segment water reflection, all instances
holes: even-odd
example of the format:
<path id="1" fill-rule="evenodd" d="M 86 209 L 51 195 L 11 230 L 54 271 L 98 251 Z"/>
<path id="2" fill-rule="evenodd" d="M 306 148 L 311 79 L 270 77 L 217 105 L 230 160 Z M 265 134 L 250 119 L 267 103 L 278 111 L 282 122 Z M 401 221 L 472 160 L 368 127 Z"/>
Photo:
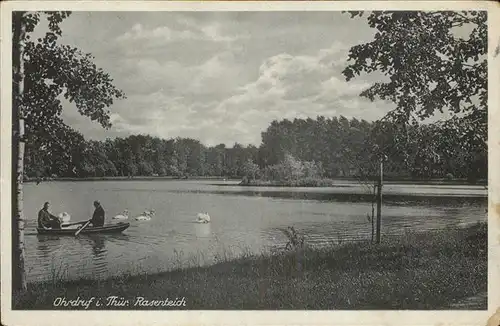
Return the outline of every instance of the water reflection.
<path id="1" fill-rule="evenodd" d="M 164 190 L 167 192 L 178 194 L 211 194 L 235 196 L 256 197 L 266 197 L 276 199 L 311 200 L 326 202 L 338 202 L 353 203 L 372 202 L 375 197 L 371 194 L 323 192 L 302 191 L 298 190 L 293 191 L 287 190 L 268 190 L 264 191 L 244 190 L 240 190 L 236 191 L 232 190 L 189 190 Z M 441 205 L 444 201 L 460 206 L 466 204 L 484 204 L 488 200 L 483 194 L 479 195 L 469 194 L 467 198 L 460 195 L 450 194 L 442 194 L 422 195 L 420 194 L 408 195 L 387 193 L 383 195 L 385 205 L 400 205 L 403 203 L 406 205 L 417 205 L 428 206 Z"/>
<path id="2" fill-rule="evenodd" d="M 104 254 L 106 250 L 105 249 L 105 239 L 100 235 L 89 235 L 89 239 L 91 240 L 92 251 L 95 258 L 97 258 L 101 256 L 101 254 Z"/>
<path id="3" fill-rule="evenodd" d="M 211 236 L 211 223 L 193 223 L 195 230 L 196 237 L 201 238 L 207 237 Z"/>
<path id="4" fill-rule="evenodd" d="M 110 242 L 118 240 L 118 241 L 125 240 L 123 241 L 129 240 L 130 236 L 127 234 L 120 233 L 116 234 L 112 234 L 106 235 L 106 237 Z"/>
<path id="5" fill-rule="evenodd" d="M 53 267 L 66 270 L 69 278 L 100 278 L 123 273 L 127 271 L 154 272 L 177 265 L 177 259 L 184 259 L 179 263 L 186 264 L 198 256 L 201 261 L 213 262 L 212 258 L 227 254 L 231 256 L 244 252 L 259 253 L 264 249 L 285 245 L 288 240 L 280 230 L 292 225 L 305 236 L 308 243 L 318 246 L 348 240 L 369 239 L 371 235 L 371 223 L 366 218 L 366 214 L 371 214 L 371 196 L 349 193 L 350 187 L 344 187 L 340 190 L 330 189 L 243 187 L 236 186 L 226 187 L 213 186 L 200 182 L 143 182 L 139 181 L 121 182 L 56 182 L 26 187 L 25 206 L 28 228 L 35 230 L 40 197 L 47 197 L 55 206 L 59 203 L 64 203 L 65 207 L 54 207 L 54 211 L 70 211 L 75 216 L 89 216 L 89 208 L 81 202 L 90 202 L 96 197 L 100 198 L 110 212 L 121 212 L 125 207 L 154 208 L 159 214 L 150 221 L 140 223 L 132 219 L 130 226 L 123 234 L 66 236 L 26 236 L 26 260 L 29 280 L 50 279 Z M 473 198 L 478 191 L 472 191 L 470 197 L 452 197 L 453 193 L 465 196 L 465 190 L 446 191 L 441 188 L 431 189 L 428 196 L 406 196 L 411 192 L 419 194 L 426 191 L 423 187 L 406 186 L 404 194 L 396 195 L 389 184 L 384 193 L 382 215 L 382 235 L 404 233 L 405 228 L 420 230 L 474 222 L 486 219 L 487 197 Z M 215 218 L 208 224 L 194 223 L 196 213 L 207 210 Z M 92 198 L 85 199 L 86 194 L 92 194 Z"/>
<path id="6" fill-rule="evenodd" d="M 37 238 L 37 248 L 38 256 L 39 256 L 45 260 L 47 260 L 51 258 L 51 254 L 54 249 L 55 248 L 60 247 L 60 238 L 59 236 L 51 235 L 38 235 Z"/>
<path id="7" fill-rule="evenodd" d="M 93 277 L 100 277 L 108 273 L 108 263 L 106 245 L 106 240 L 105 235 L 89 234 L 78 238 L 79 242 L 83 248 L 90 248 L 90 260 L 87 259 L 87 262 L 81 260 L 80 263 L 84 265 L 89 264 L 93 266 L 91 269 L 92 271 Z"/>

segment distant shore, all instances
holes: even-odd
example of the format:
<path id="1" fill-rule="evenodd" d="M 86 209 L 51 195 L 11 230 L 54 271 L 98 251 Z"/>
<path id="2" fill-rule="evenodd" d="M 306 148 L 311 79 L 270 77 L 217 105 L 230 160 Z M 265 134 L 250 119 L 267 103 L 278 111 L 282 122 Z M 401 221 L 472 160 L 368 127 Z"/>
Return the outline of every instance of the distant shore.
<path id="1" fill-rule="evenodd" d="M 327 178 L 323 179 L 303 179 L 283 181 L 252 180 L 247 182 L 243 181 L 238 185 L 244 186 L 261 187 L 338 187 L 340 181 L 349 181 L 373 184 L 377 182 L 375 179 L 369 180 L 364 179 L 362 180 L 354 178 L 342 178 L 330 179 Z M 402 184 L 425 185 L 468 185 L 487 186 L 487 180 L 480 180 L 475 182 L 471 182 L 464 179 L 455 179 L 451 180 L 447 179 L 429 179 L 425 180 L 421 179 L 401 178 L 388 178 L 383 180 L 384 184 Z"/>
<path id="2" fill-rule="evenodd" d="M 54 306 L 55 298 L 69 300 L 86 300 L 93 298 L 105 303 L 110 296 L 116 296 L 123 305 L 90 304 L 88 310 L 170 309 L 266 309 L 375 309 L 392 310 L 415 309 L 487 309 L 487 303 L 487 234 L 487 224 L 477 224 L 461 229 L 447 229 L 415 233 L 407 233 L 398 237 L 383 237 L 381 245 L 362 242 L 335 244 L 320 248 L 302 247 L 270 254 L 250 255 L 235 259 L 221 258 L 210 266 L 196 266 L 159 273 L 117 276 L 102 280 L 82 279 L 74 281 L 58 280 L 28 284 L 28 291 L 22 295 L 13 295 L 13 308 L 26 310 L 85 309 L 81 307 Z M 141 302 L 169 302 L 173 305 L 157 305 L 133 306 L 140 296 L 144 298 Z M 186 302 L 177 306 L 173 304 Z"/>
<path id="3" fill-rule="evenodd" d="M 226 180 L 237 181 L 242 179 L 240 178 L 228 178 L 216 176 L 196 176 L 188 177 L 166 176 L 135 176 L 131 177 L 123 176 L 104 176 L 102 177 L 47 177 L 36 179 L 38 178 L 27 178 L 23 181 L 26 183 L 44 182 L 53 181 L 152 181 L 173 180 L 177 181 L 200 180 Z"/>
<path id="4" fill-rule="evenodd" d="M 269 187 L 337 187 L 339 182 L 344 181 L 360 182 L 360 179 L 355 177 L 344 177 L 313 179 L 306 178 L 297 180 L 283 181 L 250 180 L 247 182 L 242 181 L 242 177 L 205 176 L 190 176 L 186 177 L 170 176 L 135 176 L 131 177 L 125 176 L 105 176 L 101 177 L 61 177 L 25 178 L 24 183 L 30 183 L 54 181 L 161 181 L 172 180 L 174 181 L 205 180 L 228 181 L 239 182 L 235 185 L 246 186 Z M 468 185 L 487 186 L 487 180 L 478 180 L 473 182 L 466 179 L 427 179 L 384 177 L 384 183 L 389 184 L 446 185 Z M 363 179 L 363 183 L 375 183 L 376 179 L 370 180 Z"/>

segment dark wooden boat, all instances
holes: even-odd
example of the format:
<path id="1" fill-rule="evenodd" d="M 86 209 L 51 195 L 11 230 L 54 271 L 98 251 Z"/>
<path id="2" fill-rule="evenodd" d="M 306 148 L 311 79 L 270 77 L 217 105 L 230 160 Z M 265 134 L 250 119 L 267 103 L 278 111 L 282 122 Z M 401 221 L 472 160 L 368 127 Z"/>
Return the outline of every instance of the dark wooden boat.
<path id="1" fill-rule="evenodd" d="M 116 224 L 111 224 L 105 225 L 101 227 L 87 227 L 80 232 L 80 234 L 103 234 L 116 233 L 120 233 L 129 227 L 131 223 L 125 222 L 121 222 Z M 38 234 L 51 235 L 74 235 L 78 229 L 74 228 L 50 229 L 45 229 L 37 228 Z"/>

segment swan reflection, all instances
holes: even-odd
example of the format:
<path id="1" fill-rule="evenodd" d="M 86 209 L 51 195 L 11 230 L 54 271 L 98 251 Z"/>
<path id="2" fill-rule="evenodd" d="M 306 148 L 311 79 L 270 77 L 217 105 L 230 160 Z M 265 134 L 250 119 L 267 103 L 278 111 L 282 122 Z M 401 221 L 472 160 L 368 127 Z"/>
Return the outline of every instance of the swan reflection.
<path id="1" fill-rule="evenodd" d="M 195 233 L 197 237 L 201 238 L 205 237 L 209 237 L 211 234 L 211 224 L 209 223 L 201 223 L 199 224 L 193 224 L 195 229 Z"/>

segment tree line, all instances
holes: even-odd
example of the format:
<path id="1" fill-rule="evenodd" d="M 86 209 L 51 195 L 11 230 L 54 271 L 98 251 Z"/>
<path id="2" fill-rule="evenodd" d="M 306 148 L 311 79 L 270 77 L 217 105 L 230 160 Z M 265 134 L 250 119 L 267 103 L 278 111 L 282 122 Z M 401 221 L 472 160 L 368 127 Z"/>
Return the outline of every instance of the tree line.
<path id="1" fill-rule="evenodd" d="M 193 176 L 208 176 L 275 180 L 288 177 L 277 171 L 285 165 L 299 164 L 304 167 L 307 176 L 318 178 L 357 177 L 370 177 L 378 174 L 378 163 L 381 158 L 385 159 L 384 173 L 387 177 L 428 179 L 438 178 L 478 180 L 487 178 L 487 154 L 479 135 L 456 132 L 465 128 L 458 125 L 464 122 L 459 119 L 436 123 L 408 125 L 387 121 L 370 122 L 354 118 L 348 119 L 342 116 L 330 118 L 320 116 L 315 118 L 273 121 L 261 135 L 262 139 L 260 146 L 235 144 L 231 148 L 225 145 L 207 146 L 198 140 L 189 138 L 162 139 L 146 135 L 133 135 L 125 138 L 107 139 L 103 141 L 87 140 L 78 132 L 69 128 L 45 145 L 36 142 L 37 137 L 32 137 L 26 147 L 26 174 L 27 178 L 48 177 L 99 177 L 170 176 L 183 178 Z"/>

